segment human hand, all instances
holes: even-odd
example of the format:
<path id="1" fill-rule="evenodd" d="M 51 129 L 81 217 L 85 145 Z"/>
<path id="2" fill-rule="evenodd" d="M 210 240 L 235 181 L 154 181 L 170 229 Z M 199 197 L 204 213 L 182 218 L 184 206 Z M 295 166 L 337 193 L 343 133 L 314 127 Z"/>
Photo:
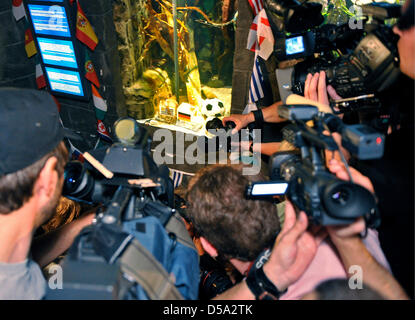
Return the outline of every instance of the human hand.
<path id="1" fill-rule="evenodd" d="M 263 267 L 264 271 L 267 276 L 276 286 L 278 290 L 282 291 L 295 282 L 301 277 L 315 256 L 318 246 L 326 236 L 323 230 L 315 230 L 315 235 L 307 231 L 308 223 L 308 219 L 305 213 L 301 211 L 297 219 L 293 205 L 288 201 L 286 201 L 284 226 L 277 238 L 269 260 Z"/>
<path id="2" fill-rule="evenodd" d="M 349 181 L 350 179 L 349 175 L 343 163 L 340 162 L 334 159 L 331 159 L 328 164 L 328 168 L 332 173 L 336 175 L 336 177 L 342 180 Z M 374 188 L 369 178 L 360 173 L 360 172 L 352 167 L 349 167 L 349 170 L 354 183 L 360 185 L 368 190 L 372 193 L 374 194 Z"/>
<path id="3" fill-rule="evenodd" d="M 231 121 L 234 122 L 236 126 L 235 127 L 232 131 L 233 132 L 230 133 L 235 134 L 243 128 L 247 127 L 249 123 L 253 122 L 255 120 L 251 112 L 250 114 L 233 114 L 227 117 L 224 117 L 222 121 L 223 125 L 226 126 L 227 121 Z"/>
<path id="4" fill-rule="evenodd" d="M 320 73 L 316 73 L 313 75 L 309 73 L 306 79 L 304 89 L 304 97 L 311 100 L 319 102 L 326 105 L 329 105 L 328 93 L 333 100 L 337 100 L 342 99 L 331 85 L 326 86 L 326 75 L 325 71 L 320 71 Z"/>

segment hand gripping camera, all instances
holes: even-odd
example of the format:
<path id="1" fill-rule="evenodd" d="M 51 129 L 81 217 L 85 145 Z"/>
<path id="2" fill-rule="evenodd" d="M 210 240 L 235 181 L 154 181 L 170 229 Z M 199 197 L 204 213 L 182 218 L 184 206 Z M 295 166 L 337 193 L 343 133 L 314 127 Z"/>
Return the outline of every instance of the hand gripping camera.
<path id="1" fill-rule="evenodd" d="M 324 134 L 325 131 L 338 132 L 342 137 L 342 145 L 355 156 L 361 159 L 372 159 L 383 156 L 384 137 L 369 127 L 361 124 L 348 126 L 343 124 L 335 115 L 320 113 L 316 107 L 305 105 L 284 105 L 279 108 L 279 116 L 293 122 L 284 129 L 284 139 L 293 144 L 299 151 L 278 152 L 271 157 L 270 162 L 271 181 L 263 183 L 259 182 L 251 184 L 247 187 L 246 196 L 252 199 L 271 199 L 277 196 L 286 195 L 296 208 L 305 212 L 312 223 L 319 225 L 341 225 L 353 223 L 358 217 L 364 217 L 369 227 L 377 227 L 380 221 L 375 198 L 369 191 L 357 184 L 339 179 L 329 172 L 325 164 L 325 150 L 338 151 L 338 146 L 331 135 Z M 306 124 L 310 120 L 314 121 L 312 127 Z"/>

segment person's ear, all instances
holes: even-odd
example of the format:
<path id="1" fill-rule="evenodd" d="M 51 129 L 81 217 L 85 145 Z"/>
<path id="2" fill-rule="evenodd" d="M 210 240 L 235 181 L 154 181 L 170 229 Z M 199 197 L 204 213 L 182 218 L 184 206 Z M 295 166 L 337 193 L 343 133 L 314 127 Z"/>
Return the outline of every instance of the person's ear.
<path id="1" fill-rule="evenodd" d="M 59 175 L 56 169 L 58 159 L 55 157 L 50 157 L 46 162 L 39 175 L 35 183 L 33 192 L 34 196 L 36 196 L 38 201 L 41 206 L 46 205 L 54 196 L 56 189 L 58 186 Z"/>
<path id="2" fill-rule="evenodd" d="M 393 32 L 400 37 L 402 36 L 402 31 L 395 25 L 393 28 Z"/>
<path id="3" fill-rule="evenodd" d="M 202 237 L 200 237 L 200 240 L 203 248 L 210 256 L 214 258 L 218 256 L 218 254 L 217 250 L 206 238 Z"/>

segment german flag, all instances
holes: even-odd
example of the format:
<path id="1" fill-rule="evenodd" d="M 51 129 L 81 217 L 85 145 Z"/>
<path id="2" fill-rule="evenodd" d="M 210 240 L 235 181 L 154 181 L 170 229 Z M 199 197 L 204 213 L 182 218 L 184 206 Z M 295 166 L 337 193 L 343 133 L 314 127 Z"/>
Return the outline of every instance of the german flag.
<path id="1" fill-rule="evenodd" d="M 25 32 L 25 48 L 28 58 L 29 58 L 36 54 L 37 52 L 32 33 L 30 28 L 28 27 Z"/>
<path id="2" fill-rule="evenodd" d="M 190 122 L 191 120 L 191 116 L 187 114 L 179 112 L 178 114 L 178 118 L 181 120 Z"/>
<path id="3" fill-rule="evenodd" d="M 86 45 L 93 51 L 97 45 L 98 43 L 98 39 L 89 21 L 86 17 L 86 16 L 81 7 L 79 2 L 79 0 L 77 4 L 78 8 L 77 14 L 76 35 L 77 39 L 79 40 Z"/>

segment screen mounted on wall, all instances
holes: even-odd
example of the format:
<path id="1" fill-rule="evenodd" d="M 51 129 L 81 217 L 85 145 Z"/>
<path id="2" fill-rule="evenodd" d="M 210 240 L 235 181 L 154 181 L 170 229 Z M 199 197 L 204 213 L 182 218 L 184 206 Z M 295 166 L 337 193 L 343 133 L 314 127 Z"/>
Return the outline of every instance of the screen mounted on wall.
<path id="1" fill-rule="evenodd" d="M 48 35 L 64 37 L 71 37 L 71 34 L 66 13 L 65 8 L 57 5 L 45 5 L 29 4 L 28 7 L 35 33 L 42 35 Z"/>
<path id="2" fill-rule="evenodd" d="M 79 72 L 61 69 L 56 68 L 46 67 L 46 73 L 50 84 L 51 90 L 56 92 L 80 96 L 84 96 L 83 87 L 82 89 L 82 84 Z"/>

